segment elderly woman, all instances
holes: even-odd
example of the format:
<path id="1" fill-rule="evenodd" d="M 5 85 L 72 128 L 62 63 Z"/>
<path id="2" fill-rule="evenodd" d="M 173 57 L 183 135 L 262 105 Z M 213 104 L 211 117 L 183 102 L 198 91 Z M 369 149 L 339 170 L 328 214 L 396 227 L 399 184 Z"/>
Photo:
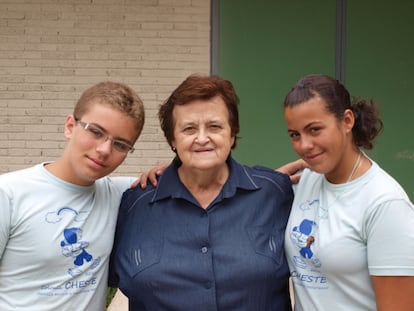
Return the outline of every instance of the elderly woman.
<path id="1" fill-rule="evenodd" d="M 216 76 L 193 76 L 187 78 L 170 96 L 160 108 L 159 116 L 163 132 L 176 157 L 160 178 L 156 188 L 150 185 L 144 190 L 138 187 L 125 192 L 121 203 L 110 272 L 110 285 L 119 287 L 129 299 L 130 310 L 136 311 L 151 310 L 178 310 L 182 311 L 225 310 L 252 311 L 291 310 L 288 282 L 289 273 L 283 248 L 284 233 L 293 197 L 291 184 L 288 176 L 263 167 L 247 167 L 236 162 L 231 156 L 231 150 L 235 147 L 239 131 L 238 98 L 231 83 Z"/>

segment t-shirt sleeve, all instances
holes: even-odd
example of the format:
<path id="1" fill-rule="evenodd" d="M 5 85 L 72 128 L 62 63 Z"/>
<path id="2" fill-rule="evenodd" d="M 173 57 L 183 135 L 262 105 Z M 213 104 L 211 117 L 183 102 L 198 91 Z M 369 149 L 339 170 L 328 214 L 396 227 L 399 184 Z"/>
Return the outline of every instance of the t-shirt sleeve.
<path id="1" fill-rule="evenodd" d="M 387 276 L 385 275 L 403 276 L 414 275 L 414 207 L 409 201 L 402 199 L 390 200 L 381 204 L 371 211 L 367 219 L 366 226 L 367 251 L 369 271 L 371 275 Z"/>
<path id="2" fill-rule="evenodd" d="M 112 182 L 116 185 L 119 190 L 122 193 L 127 190 L 130 189 L 132 184 L 137 178 L 133 177 L 123 176 L 118 176 L 114 177 L 111 177 Z"/>
<path id="3" fill-rule="evenodd" d="M 9 237 L 10 228 L 11 222 L 11 201 L 9 197 L 3 190 L 4 189 L 0 189 L 0 244 L 0 260 L 2 259 L 3 253 L 8 241 Z"/>

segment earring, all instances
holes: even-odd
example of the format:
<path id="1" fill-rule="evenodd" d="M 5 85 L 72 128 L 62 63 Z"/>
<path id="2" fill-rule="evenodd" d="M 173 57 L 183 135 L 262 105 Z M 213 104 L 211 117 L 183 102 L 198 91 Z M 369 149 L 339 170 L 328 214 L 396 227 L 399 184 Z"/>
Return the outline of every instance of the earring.
<path id="1" fill-rule="evenodd" d="M 171 146 L 171 149 L 175 154 L 177 150 L 176 148 L 177 147 Z"/>

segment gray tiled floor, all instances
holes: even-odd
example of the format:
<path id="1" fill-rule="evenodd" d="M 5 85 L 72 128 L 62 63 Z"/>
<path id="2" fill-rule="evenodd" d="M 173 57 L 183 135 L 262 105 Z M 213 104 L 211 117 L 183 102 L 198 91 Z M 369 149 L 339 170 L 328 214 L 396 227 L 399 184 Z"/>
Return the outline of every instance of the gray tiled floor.
<path id="1" fill-rule="evenodd" d="M 107 311 L 128 311 L 128 302 L 126 297 L 118 290 L 112 301 L 110 305 L 107 309 Z"/>
<path id="2" fill-rule="evenodd" d="M 128 311 L 128 301 L 126 297 L 118 290 L 111 303 L 107 310 L 108 311 Z M 293 289 L 292 286 L 291 281 L 290 283 L 291 289 L 291 293 L 293 294 Z M 292 296 L 292 305 L 294 301 L 293 300 L 293 295 Z"/>

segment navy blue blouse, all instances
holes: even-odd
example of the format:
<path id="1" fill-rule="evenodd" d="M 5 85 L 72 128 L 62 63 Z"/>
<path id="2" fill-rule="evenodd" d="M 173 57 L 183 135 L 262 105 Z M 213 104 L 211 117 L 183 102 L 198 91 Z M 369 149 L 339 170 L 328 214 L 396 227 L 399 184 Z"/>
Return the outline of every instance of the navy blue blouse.
<path id="1" fill-rule="evenodd" d="M 291 310 L 288 285 L 289 274 L 283 247 L 284 233 L 293 197 L 292 188 L 288 176 L 263 167 L 249 167 L 240 165 L 229 156 L 230 175 L 218 197 L 204 210 L 180 181 L 177 172 L 179 163 L 176 159 L 160 178 L 156 188 L 150 186 L 143 190 L 139 187 L 127 190 L 122 199 L 110 269 L 110 286 L 119 288 L 129 298 L 131 311 L 160 310 L 194 311 L 227 310 L 250 311 Z"/>

